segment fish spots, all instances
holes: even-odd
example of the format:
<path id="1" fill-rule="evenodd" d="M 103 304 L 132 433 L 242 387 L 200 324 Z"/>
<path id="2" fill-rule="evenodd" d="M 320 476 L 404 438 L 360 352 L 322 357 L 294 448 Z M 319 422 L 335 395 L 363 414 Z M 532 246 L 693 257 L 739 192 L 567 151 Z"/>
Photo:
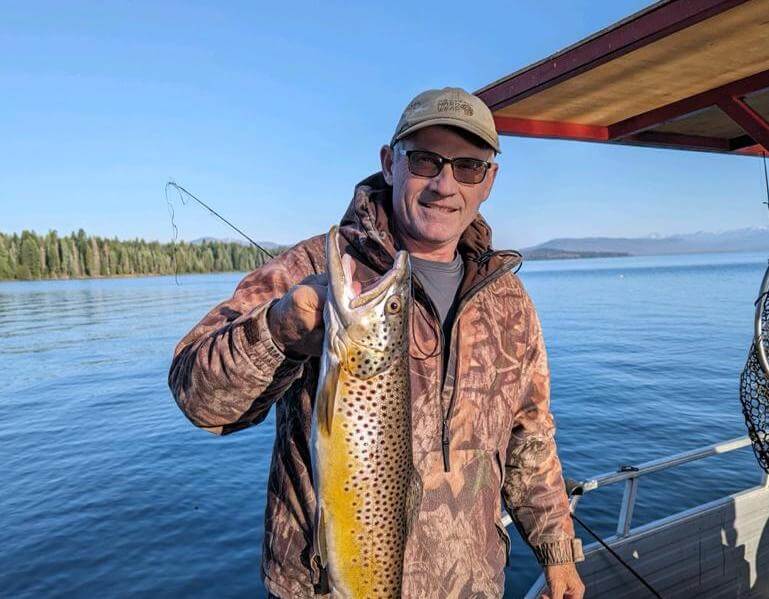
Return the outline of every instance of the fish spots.
<path id="1" fill-rule="evenodd" d="M 335 482 L 340 485 L 339 501 L 333 507 L 327 502 L 323 505 L 332 522 L 346 522 L 334 533 L 340 536 L 334 546 L 345 546 L 350 554 L 343 572 L 338 572 L 345 588 L 359 590 L 351 596 L 374 597 L 399 597 L 403 552 L 405 547 L 407 491 L 411 475 L 410 420 L 406 356 L 401 360 L 395 360 L 390 369 L 365 379 L 345 375 L 340 378 L 334 417 L 342 422 L 333 441 L 335 453 L 347 456 Z M 362 366 L 366 367 L 365 358 L 359 357 Z"/>

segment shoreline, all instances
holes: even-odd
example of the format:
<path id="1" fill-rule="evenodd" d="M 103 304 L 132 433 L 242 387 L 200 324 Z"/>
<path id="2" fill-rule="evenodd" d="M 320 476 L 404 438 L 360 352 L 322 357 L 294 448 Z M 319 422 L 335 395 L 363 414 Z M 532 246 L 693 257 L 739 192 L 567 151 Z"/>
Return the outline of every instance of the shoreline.
<path id="1" fill-rule="evenodd" d="M 540 263 L 566 261 L 610 259 L 643 258 L 674 256 L 694 256 L 728 254 L 754 254 L 763 252 L 765 250 L 751 250 L 747 251 L 739 250 L 735 251 L 695 252 L 656 254 L 629 254 L 618 256 L 566 256 L 547 258 L 531 258 L 523 257 L 523 262 L 535 262 Z M 178 275 L 163 273 L 140 273 L 123 275 L 93 276 L 58 278 L 52 278 L 48 277 L 35 279 L 0 279 L 0 283 L 11 282 L 17 282 L 68 281 L 103 280 L 154 277 L 163 277 L 186 276 L 221 274 L 233 274 L 240 273 L 244 275 L 251 271 L 215 271 L 178 273 Z M 767 255 L 769 259 L 769 250 L 766 250 Z"/>

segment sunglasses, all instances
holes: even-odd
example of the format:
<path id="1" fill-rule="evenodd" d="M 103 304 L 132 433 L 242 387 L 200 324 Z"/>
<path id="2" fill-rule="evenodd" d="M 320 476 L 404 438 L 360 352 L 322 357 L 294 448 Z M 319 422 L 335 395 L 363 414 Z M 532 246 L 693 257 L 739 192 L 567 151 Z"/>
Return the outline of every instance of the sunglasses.
<path id="1" fill-rule="evenodd" d="M 490 162 L 468 157 L 461 157 L 450 159 L 433 152 L 422 150 L 405 150 L 398 146 L 397 151 L 408 158 L 408 165 L 410 173 L 417 176 L 432 178 L 438 175 L 446 163 L 451 165 L 454 178 L 458 183 L 477 184 L 483 181 L 488 170 L 491 166 Z"/>

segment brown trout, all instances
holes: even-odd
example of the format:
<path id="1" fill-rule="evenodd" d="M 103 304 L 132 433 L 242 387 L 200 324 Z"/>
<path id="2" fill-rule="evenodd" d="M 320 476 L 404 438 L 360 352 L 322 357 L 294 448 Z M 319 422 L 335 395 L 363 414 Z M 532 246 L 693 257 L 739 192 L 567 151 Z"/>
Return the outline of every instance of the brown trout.
<path id="1" fill-rule="evenodd" d="M 333 227 L 327 238 L 327 262 L 328 292 L 324 312 L 325 336 L 313 422 L 313 473 L 318 501 L 316 532 L 316 552 L 326 570 L 333 597 L 351 598 L 400 597 L 404 546 L 410 511 L 408 503 L 413 473 L 411 442 L 408 354 L 408 317 L 411 293 L 411 272 L 407 252 L 398 251 L 392 268 L 370 289 L 356 296 L 353 290 L 349 256 L 340 256 L 337 227 Z"/>

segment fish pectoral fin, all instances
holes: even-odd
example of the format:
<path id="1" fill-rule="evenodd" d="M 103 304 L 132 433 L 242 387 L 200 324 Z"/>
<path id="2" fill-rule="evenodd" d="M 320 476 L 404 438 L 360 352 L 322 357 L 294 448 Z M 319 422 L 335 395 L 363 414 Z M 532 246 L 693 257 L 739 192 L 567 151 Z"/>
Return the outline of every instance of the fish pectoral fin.
<path id="1" fill-rule="evenodd" d="M 323 508 L 319 507 L 319 512 L 316 527 L 316 551 L 320 561 L 320 565 L 324 568 L 326 568 L 328 561 L 328 554 L 326 536 L 325 514 Z"/>
<path id="2" fill-rule="evenodd" d="M 338 346 L 341 344 L 333 340 L 331 342 L 335 350 L 326 352 L 325 357 L 325 374 L 322 384 L 321 391 L 318 397 L 317 416 L 319 425 L 322 431 L 329 435 L 333 420 L 333 416 L 341 366 L 339 359 Z"/>

